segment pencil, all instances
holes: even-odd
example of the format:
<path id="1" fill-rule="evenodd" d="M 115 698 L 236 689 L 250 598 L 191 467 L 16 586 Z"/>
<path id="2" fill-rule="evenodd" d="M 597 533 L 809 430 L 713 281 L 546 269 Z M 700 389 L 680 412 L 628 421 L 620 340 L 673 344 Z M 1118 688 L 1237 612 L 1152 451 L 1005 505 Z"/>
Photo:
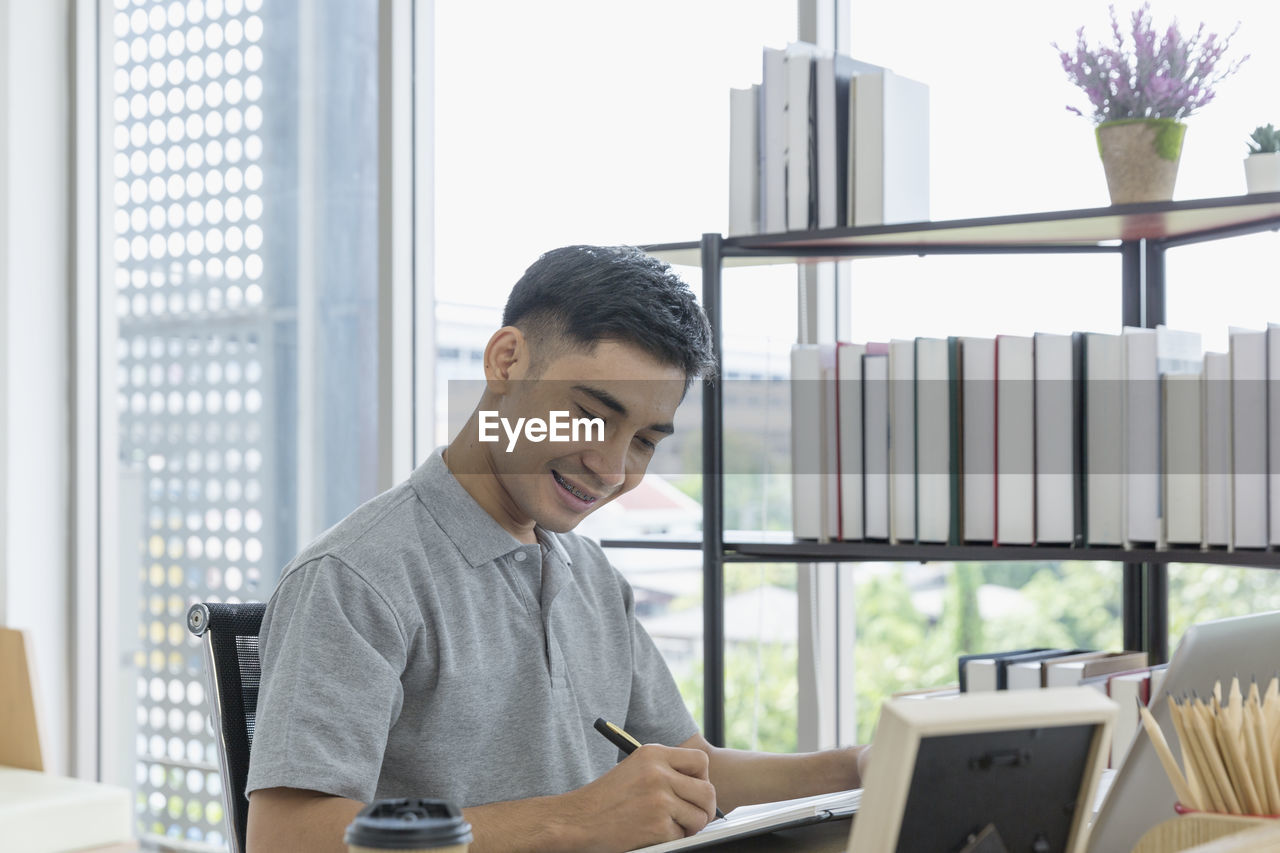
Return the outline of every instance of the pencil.
<path id="1" fill-rule="evenodd" d="M 1242 741 L 1245 757 L 1248 761 L 1260 802 L 1264 810 L 1262 814 L 1275 814 L 1268 782 L 1268 775 L 1264 765 L 1262 745 L 1258 737 L 1260 708 L 1260 697 L 1256 678 L 1252 678 L 1249 688 L 1243 701 L 1241 722 L 1242 730 Z"/>
<path id="2" fill-rule="evenodd" d="M 1208 705 L 1193 697 L 1191 708 L 1191 720 L 1208 768 L 1222 796 L 1226 811 L 1235 814 L 1243 814 L 1241 805 L 1228 774 L 1212 728 L 1212 716 Z"/>
<path id="3" fill-rule="evenodd" d="M 1277 779 L 1275 766 L 1271 750 L 1265 736 L 1261 706 L 1256 700 L 1246 704 L 1245 712 L 1247 724 L 1246 734 L 1250 740 L 1253 751 L 1251 757 L 1255 760 L 1265 793 L 1268 810 L 1264 813 L 1272 815 L 1280 814 L 1280 779 Z"/>
<path id="4" fill-rule="evenodd" d="M 1265 813 L 1267 807 L 1260 801 L 1248 762 L 1244 755 L 1240 742 L 1241 730 L 1234 725 L 1234 714 L 1219 715 L 1212 723 L 1220 746 L 1223 759 L 1241 804 L 1246 814 L 1257 815 Z"/>
<path id="5" fill-rule="evenodd" d="M 1280 758 L 1280 677 L 1273 676 L 1265 693 L 1263 706 L 1265 713 L 1266 735 L 1271 747 L 1273 756 Z"/>
<path id="6" fill-rule="evenodd" d="M 1150 712 L 1141 702 L 1137 701 L 1140 718 L 1180 802 L 1194 808 L 1196 799 L 1188 785 L 1187 780 L 1180 771 L 1160 727 Z"/>
<path id="7" fill-rule="evenodd" d="M 1211 804 L 1203 788 L 1186 732 L 1182 723 L 1182 712 L 1174 698 L 1170 694 L 1167 698 L 1170 715 L 1179 742 L 1187 782 L 1193 796 L 1192 802 L 1185 804 L 1190 808 L 1205 811 L 1212 810 Z"/>
<path id="8" fill-rule="evenodd" d="M 1195 724 L 1194 713 L 1189 703 L 1183 703 L 1176 706 L 1176 711 L 1186 735 L 1183 742 L 1190 754 L 1206 797 L 1207 804 L 1213 812 L 1227 813 L 1226 799 L 1219 787 L 1217 778 L 1211 769 L 1199 736 L 1198 728 Z"/>

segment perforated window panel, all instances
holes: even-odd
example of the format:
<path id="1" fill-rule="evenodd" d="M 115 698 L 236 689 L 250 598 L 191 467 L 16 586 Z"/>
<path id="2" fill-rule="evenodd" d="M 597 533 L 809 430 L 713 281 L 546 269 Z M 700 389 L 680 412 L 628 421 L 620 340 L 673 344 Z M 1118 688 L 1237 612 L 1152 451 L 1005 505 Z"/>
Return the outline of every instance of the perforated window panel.
<path id="1" fill-rule="evenodd" d="M 140 507 L 122 508 L 122 516 L 140 513 L 141 534 L 122 531 L 123 548 L 138 548 L 137 642 L 131 663 L 137 674 L 136 735 L 136 831 L 197 850 L 225 845 L 220 773 L 210 728 L 200 648 L 184 627 L 185 608 L 196 600 L 246 601 L 264 596 L 263 567 L 276 565 L 273 529 L 265 511 L 275 487 L 265 458 L 274 439 L 276 355 L 273 348 L 264 216 L 271 179 L 264 143 L 264 0 L 205 0 L 201 2 L 117 2 L 108 19 L 112 35 L 109 110 L 114 278 L 112 289 L 118 330 L 115 383 L 121 472 L 140 483 Z"/>

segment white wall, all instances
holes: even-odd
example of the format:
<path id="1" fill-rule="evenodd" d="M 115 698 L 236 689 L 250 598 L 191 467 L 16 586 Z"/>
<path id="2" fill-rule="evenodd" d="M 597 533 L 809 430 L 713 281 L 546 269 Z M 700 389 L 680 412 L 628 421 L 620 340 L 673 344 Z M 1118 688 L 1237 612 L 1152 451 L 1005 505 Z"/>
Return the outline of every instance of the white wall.
<path id="1" fill-rule="evenodd" d="M 46 770 L 68 772 L 71 678 L 69 633 L 70 589 L 69 531 L 70 419 L 69 345 L 71 274 L 70 0 L 0 0 L 0 147 L 0 293 L 0 524 L 0 622 L 32 631 Z"/>
<path id="2" fill-rule="evenodd" d="M 8 0 L 0 0 L 0 624 L 6 621 L 8 595 L 7 586 L 8 498 L 8 416 L 9 406 L 8 383 L 8 347 L 5 343 L 9 337 L 8 286 L 7 268 L 2 261 L 9 257 L 9 228 L 8 133 L 9 73 L 8 62 L 3 61 L 9 50 Z"/>

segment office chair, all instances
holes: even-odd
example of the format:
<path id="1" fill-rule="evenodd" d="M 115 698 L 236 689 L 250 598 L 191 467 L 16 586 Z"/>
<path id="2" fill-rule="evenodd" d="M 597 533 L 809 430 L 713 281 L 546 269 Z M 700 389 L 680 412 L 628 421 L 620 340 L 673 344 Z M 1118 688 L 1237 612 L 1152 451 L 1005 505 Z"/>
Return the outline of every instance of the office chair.
<path id="1" fill-rule="evenodd" d="M 219 763 L 223 778 L 222 791 L 229 831 L 228 842 L 231 853 L 244 853 L 246 844 L 248 800 L 245 793 L 250 754 L 254 732 L 260 677 L 258 636 L 266 604 L 255 602 L 236 604 L 214 603 L 192 605 L 188 612 L 187 625 L 192 634 L 202 637 Z"/>

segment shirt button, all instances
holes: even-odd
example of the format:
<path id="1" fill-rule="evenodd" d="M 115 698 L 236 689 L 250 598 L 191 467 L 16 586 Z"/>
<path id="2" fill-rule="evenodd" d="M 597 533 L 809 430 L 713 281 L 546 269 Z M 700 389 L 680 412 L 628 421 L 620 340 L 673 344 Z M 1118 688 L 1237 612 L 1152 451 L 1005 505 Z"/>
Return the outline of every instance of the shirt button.
<path id="1" fill-rule="evenodd" d="M 522 551 L 517 551 L 515 555 L 515 560 L 519 562 L 525 561 L 527 557 L 526 553 Z"/>

